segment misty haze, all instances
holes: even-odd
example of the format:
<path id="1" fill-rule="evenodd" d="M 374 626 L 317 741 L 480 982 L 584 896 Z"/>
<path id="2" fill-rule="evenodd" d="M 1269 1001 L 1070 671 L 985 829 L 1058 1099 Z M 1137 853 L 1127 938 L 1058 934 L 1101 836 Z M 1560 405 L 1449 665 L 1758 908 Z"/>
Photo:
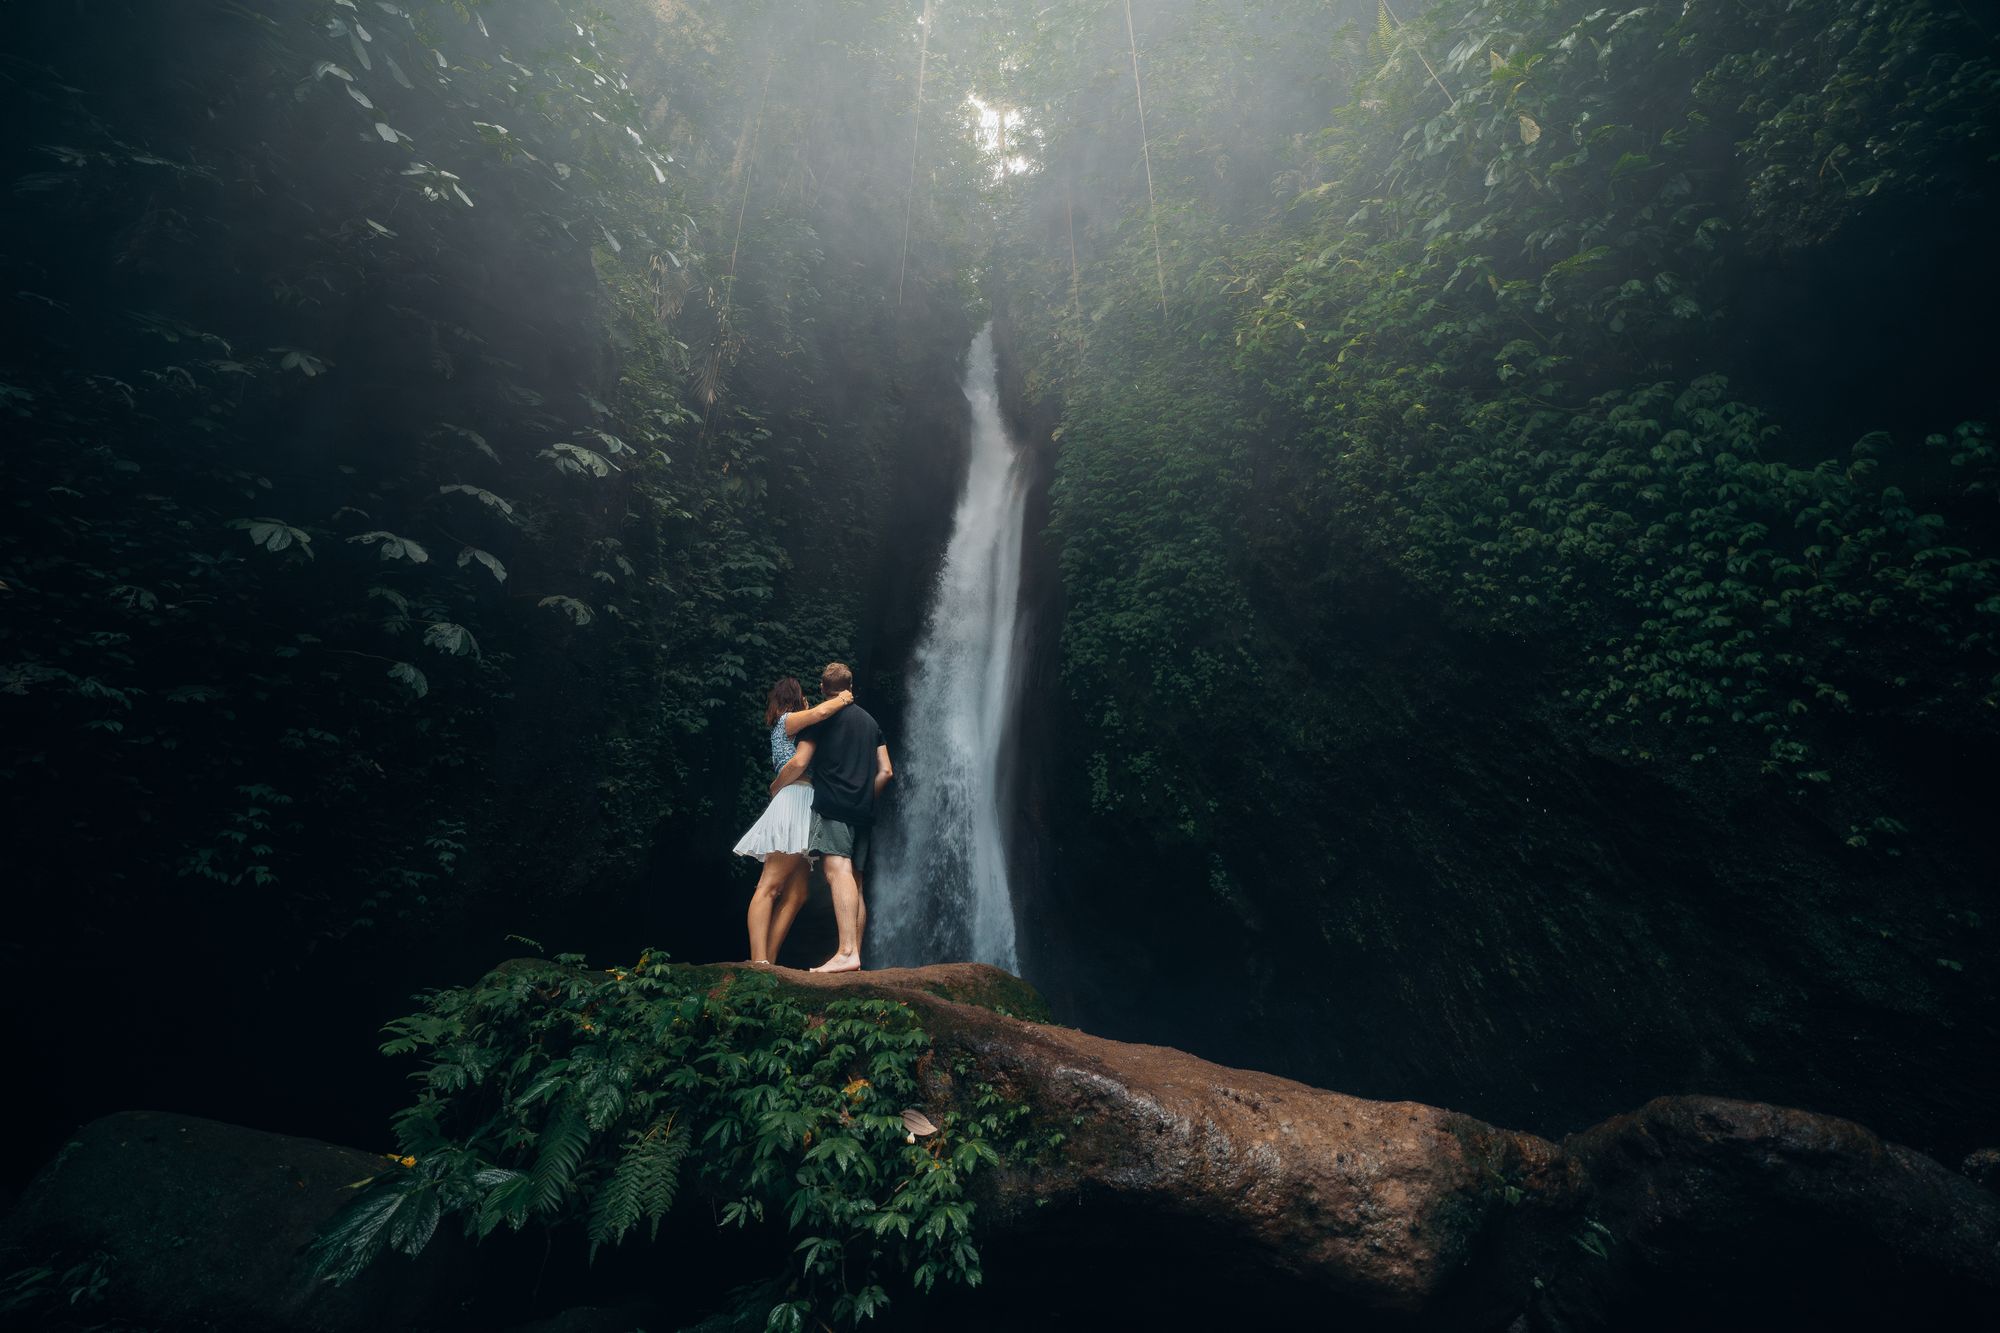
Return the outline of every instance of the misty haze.
<path id="1" fill-rule="evenodd" d="M 0 1187 L 0 1329 L 804 1333 L 1316 1327 L 1479 1333 L 1963 1328 L 2000 1303 L 2000 916 L 1991 823 L 2000 803 L 2000 250 L 2000 12 L 1958 0 L 45 0 L 7 7 L 0 303 L 0 734 L 13 1164 Z"/>

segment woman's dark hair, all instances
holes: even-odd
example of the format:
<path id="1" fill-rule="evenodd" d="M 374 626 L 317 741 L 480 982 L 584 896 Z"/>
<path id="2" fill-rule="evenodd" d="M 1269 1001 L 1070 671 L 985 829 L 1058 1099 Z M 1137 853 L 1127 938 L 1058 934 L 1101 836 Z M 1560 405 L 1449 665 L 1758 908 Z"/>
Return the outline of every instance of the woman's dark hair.
<path id="1" fill-rule="evenodd" d="M 794 677 L 787 676 L 779 679 L 773 686 L 768 695 L 764 722 L 767 727 L 775 724 L 779 717 L 786 713 L 803 710 L 807 705 L 800 682 Z"/>

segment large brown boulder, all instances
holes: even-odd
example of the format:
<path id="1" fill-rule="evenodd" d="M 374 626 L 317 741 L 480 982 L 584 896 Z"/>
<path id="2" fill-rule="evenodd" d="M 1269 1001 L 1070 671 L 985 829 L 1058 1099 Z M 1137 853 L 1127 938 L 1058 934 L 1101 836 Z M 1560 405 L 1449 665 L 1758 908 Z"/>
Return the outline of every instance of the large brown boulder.
<path id="1" fill-rule="evenodd" d="M 1087 1216 L 1098 1233 L 1190 1237 L 1206 1273 L 1267 1294 L 1281 1281 L 1297 1307 L 1339 1310 L 1396 1328 L 1626 1328 L 1653 1324 L 1650 1312 L 1671 1309 L 1711 1325 L 1770 1296 L 1796 1311 L 1816 1286 L 1836 1314 L 1863 1298 L 1884 1308 L 1945 1310 L 1968 1303 L 2000 1304 L 2000 1200 L 1961 1175 L 1838 1117 L 1706 1096 L 1666 1097 L 1558 1144 L 1422 1104 L 1372 1102 L 1206 1061 L 1176 1050 L 1103 1040 L 1072 1029 L 1026 1022 L 943 998 L 982 991 L 979 965 L 838 975 L 782 974 L 799 986 L 890 993 L 921 1010 L 939 1045 L 971 1056 L 983 1074 L 1069 1133 L 1059 1162 L 1001 1173 L 989 1185 L 986 1227 L 1064 1233 L 1064 1214 Z"/>

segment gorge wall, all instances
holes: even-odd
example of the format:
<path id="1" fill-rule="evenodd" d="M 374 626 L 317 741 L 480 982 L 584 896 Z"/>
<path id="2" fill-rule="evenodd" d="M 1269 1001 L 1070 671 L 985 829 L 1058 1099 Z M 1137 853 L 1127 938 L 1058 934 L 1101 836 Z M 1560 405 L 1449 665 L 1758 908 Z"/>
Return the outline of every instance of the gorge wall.
<path id="1" fill-rule="evenodd" d="M 1410 1096 L 1553 1134 L 1670 1091 L 1735 1094 L 1844 1114 L 1945 1156 L 1983 1139 L 1999 978 L 1983 823 L 1995 794 L 1993 393 L 1980 351 L 1995 267 L 1960 219 L 1991 215 L 1992 37 L 1951 5 L 1686 6 L 1678 15 L 1482 0 L 1370 34 L 1374 5 L 1137 5 L 1138 14 L 951 10 L 913 137 L 919 30 L 752 6 L 617 5 L 608 28 L 575 5 L 422 6 L 377 23 L 262 0 L 175 17 L 138 3 L 30 13 L 18 33 L 39 61 L 4 71 L 27 128 L 5 144 L 8 452 L 0 696 L 23 907 L 3 955 L 27 995 L 77 994 L 78 1041 L 32 1006 L 8 1014 L 46 1141 L 89 1112 L 140 1101 L 359 1141 L 395 1088 L 373 1059 L 373 1028 L 422 985 L 484 969 L 510 934 L 607 957 L 650 942 L 693 959 L 737 953 L 746 870 L 724 851 L 760 803 L 759 704 L 771 678 L 849 656 L 891 737 L 965 454 L 959 357 L 990 307 L 998 316 L 1011 412 L 1037 454 L 1025 576 L 1033 623 L 1021 727 L 1002 759 L 1023 799 L 1015 846 L 1023 966 L 1071 1021 L 1371 1095 Z M 975 131 L 970 92 L 1003 93 L 1034 170 L 998 171 Z M 1771 69 L 1829 135 L 1815 166 L 1762 91 Z"/>
<path id="2" fill-rule="evenodd" d="M 1754 1096 L 1849 1115 L 1949 1156 L 1990 1136 L 2000 959 L 1984 828 L 1994 789 L 1996 572 L 1991 379 L 1968 359 L 1997 275 L 1955 220 L 1994 201 L 1992 168 L 1954 127 L 1989 126 L 1991 109 L 1953 92 L 1905 121 L 1907 158 L 1866 178 L 1804 171 L 1770 78 L 1813 107 L 1835 160 L 1886 152 L 1865 127 L 1892 105 L 1994 77 L 1994 39 L 1943 5 L 1887 14 L 1829 3 L 1810 21 L 1695 4 L 1673 14 L 1485 1 L 1345 39 L 1286 5 L 1257 6 L 1219 41 L 1181 6 L 1150 7 L 1139 23 L 1150 159 L 1142 159 L 1133 72 L 1054 45 L 1033 92 L 1054 99 L 1042 170 L 1013 193 L 999 246 L 1013 410 L 1047 467 L 1045 540 L 1029 552 L 1040 647 L 1026 706 L 1023 965 L 1063 1014 L 1109 1035 L 1164 1042 L 1374 1096 L 1409 1095 L 1555 1134 L 1662 1091 Z M 1126 31 L 1109 18 L 1081 51 L 1125 53 Z M 1339 114 L 1300 104 L 1321 90 Z"/>

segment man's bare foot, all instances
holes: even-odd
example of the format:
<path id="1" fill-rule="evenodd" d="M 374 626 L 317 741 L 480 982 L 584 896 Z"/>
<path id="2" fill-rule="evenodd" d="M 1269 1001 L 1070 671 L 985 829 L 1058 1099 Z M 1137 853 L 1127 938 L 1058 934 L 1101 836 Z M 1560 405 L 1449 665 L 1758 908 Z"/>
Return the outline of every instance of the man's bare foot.
<path id="1" fill-rule="evenodd" d="M 837 954 L 822 964 L 811 969 L 815 973 L 837 973 L 861 970 L 861 962 L 858 952 L 854 954 Z"/>
<path id="2" fill-rule="evenodd" d="M 751 961 L 753 966 L 768 967 L 773 965 L 772 960 L 766 959 L 756 959 Z"/>

